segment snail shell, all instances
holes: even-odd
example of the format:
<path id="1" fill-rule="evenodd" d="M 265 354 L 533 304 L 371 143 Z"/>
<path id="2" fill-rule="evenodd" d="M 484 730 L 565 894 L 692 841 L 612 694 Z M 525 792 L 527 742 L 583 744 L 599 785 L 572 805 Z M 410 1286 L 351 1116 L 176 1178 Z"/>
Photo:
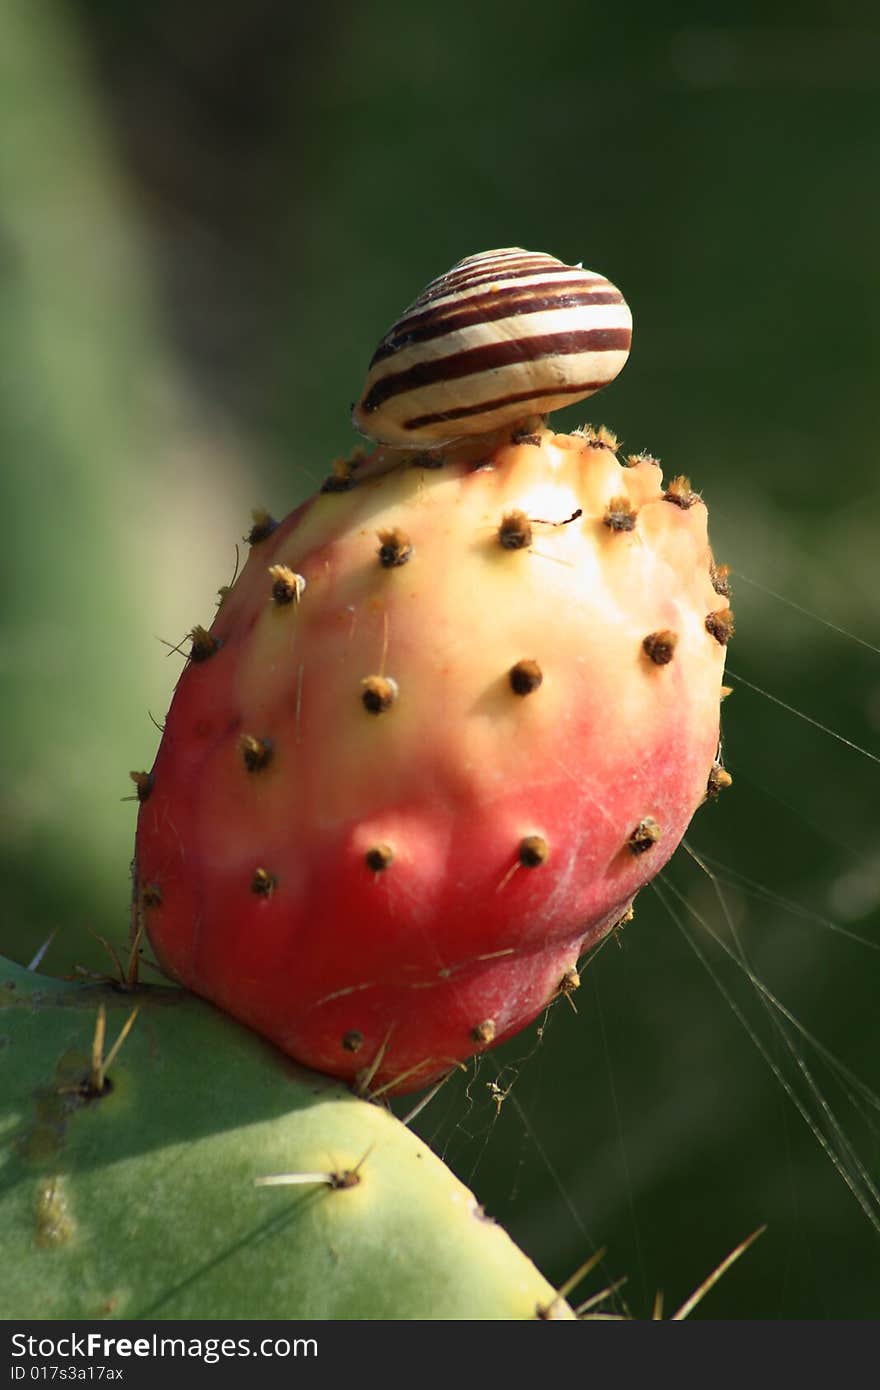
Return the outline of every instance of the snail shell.
<path id="1" fill-rule="evenodd" d="M 466 436 L 478 435 L 586 398 L 613 380 L 623 368 L 631 347 L 632 315 L 622 295 L 605 277 L 577 266 L 572 267 L 547 254 L 509 247 L 468 257 L 431 283 L 386 334 L 372 358 L 361 398 L 353 410 L 353 424 L 361 433 L 390 446 L 426 449 Z"/>

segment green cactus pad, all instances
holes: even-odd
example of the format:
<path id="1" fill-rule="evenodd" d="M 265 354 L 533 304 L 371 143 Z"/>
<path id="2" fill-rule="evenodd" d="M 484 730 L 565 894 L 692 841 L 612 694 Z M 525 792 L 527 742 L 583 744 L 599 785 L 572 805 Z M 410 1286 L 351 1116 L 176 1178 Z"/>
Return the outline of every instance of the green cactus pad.
<path id="1" fill-rule="evenodd" d="M 0 960 L 0 1224 L 5 1235 L 0 1274 L 0 1318 L 532 1319 L 536 1316 L 574 1316 L 534 1267 L 425 1144 L 386 1110 L 353 1097 L 344 1087 L 301 1069 L 237 1024 L 181 990 L 143 986 L 133 996 L 111 986 L 48 979 Z M 107 1071 L 103 1093 L 97 1094 L 93 1049 L 102 1004 L 106 1019 L 105 1060 L 136 1005 L 139 1013 Z M 257 1185 L 264 1176 L 297 1173 L 314 1179 L 293 1185 Z"/>

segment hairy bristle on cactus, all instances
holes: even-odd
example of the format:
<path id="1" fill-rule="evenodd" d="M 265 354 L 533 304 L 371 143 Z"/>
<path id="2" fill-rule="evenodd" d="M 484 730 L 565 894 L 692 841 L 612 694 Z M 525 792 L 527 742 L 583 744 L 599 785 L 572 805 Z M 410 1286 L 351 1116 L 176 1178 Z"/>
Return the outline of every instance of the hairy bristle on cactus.
<path id="1" fill-rule="evenodd" d="M 698 805 L 725 784 L 715 767 L 725 646 L 734 626 L 709 546 L 706 505 L 683 476 L 665 488 L 657 462 L 648 455 L 617 459 L 611 434 L 540 432 L 516 441 L 484 438 L 446 450 L 440 468 L 382 448 L 347 475 L 352 486 L 324 490 L 261 538 L 213 623 L 211 660 L 188 664 L 178 685 L 138 823 L 135 899 L 160 963 L 169 974 L 241 1019 L 314 1068 L 393 1090 L 415 1089 L 481 1048 L 507 1039 L 570 987 L 580 955 L 625 916 L 635 894 L 671 857 Z M 269 602 L 278 575 L 302 577 L 295 603 Z"/>

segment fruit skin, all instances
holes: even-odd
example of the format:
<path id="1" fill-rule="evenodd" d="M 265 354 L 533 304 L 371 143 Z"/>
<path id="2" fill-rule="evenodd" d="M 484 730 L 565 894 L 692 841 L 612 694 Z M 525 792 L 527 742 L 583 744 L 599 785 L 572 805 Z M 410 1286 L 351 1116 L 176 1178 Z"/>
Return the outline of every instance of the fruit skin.
<path id="1" fill-rule="evenodd" d="M 325 490 L 258 539 L 211 629 L 215 648 L 181 674 L 138 823 L 134 903 L 163 969 L 317 1069 L 395 1091 L 411 1090 L 522 1028 L 556 996 L 579 956 L 625 915 L 635 894 L 671 856 L 704 796 L 716 753 L 729 600 L 713 586 L 705 504 L 681 478 L 664 490 L 659 465 L 646 456 L 619 463 L 607 432 L 559 435 L 539 430 L 512 443 L 509 435 L 459 446 L 439 459 L 384 450 L 337 472 Z M 279 564 L 306 581 L 295 601 L 279 603 L 272 591 Z M 541 680 L 520 692 L 511 672 L 535 667 Z"/>
<path id="2" fill-rule="evenodd" d="M 473 1195 L 417 1137 L 385 1109 L 356 1099 L 340 1085 L 303 1069 L 235 1022 L 182 990 L 141 986 L 134 994 L 109 986 L 44 978 L 0 958 L 0 1032 L 6 1076 L 0 1092 L 0 1215 L 4 1257 L 0 1264 L 0 1317 L 7 1319 L 533 1319 L 538 1315 L 572 1319 L 573 1312 L 499 1226 L 486 1217 Z M 108 1070 L 104 1094 L 90 1092 L 92 1053 L 99 1008 L 106 1016 L 105 1060 L 136 1006 L 139 1012 Z M 257 1186 L 258 1178 L 287 1173 L 336 1176 L 339 1186 L 316 1180 L 287 1186 Z"/>

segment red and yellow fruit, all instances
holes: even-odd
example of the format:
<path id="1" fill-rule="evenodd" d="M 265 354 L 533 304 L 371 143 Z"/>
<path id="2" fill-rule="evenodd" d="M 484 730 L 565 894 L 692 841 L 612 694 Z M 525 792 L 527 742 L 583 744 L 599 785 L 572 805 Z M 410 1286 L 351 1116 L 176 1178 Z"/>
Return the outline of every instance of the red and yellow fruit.
<path id="1" fill-rule="evenodd" d="M 140 778 L 135 900 L 164 970 L 317 1069 L 402 1091 L 415 1088 L 517 1031 L 577 980 L 577 958 L 626 914 L 636 892 L 668 861 L 701 801 L 727 777 L 716 766 L 725 642 L 733 629 L 724 576 L 712 563 L 704 503 L 683 478 L 664 486 L 658 464 L 648 456 L 619 461 L 610 435 L 537 433 L 474 439 L 436 457 L 385 450 L 336 471 L 323 491 L 278 525 L 256 525 L 247 564 L 207 633 L 196 628 L 152 774 Z"/>

